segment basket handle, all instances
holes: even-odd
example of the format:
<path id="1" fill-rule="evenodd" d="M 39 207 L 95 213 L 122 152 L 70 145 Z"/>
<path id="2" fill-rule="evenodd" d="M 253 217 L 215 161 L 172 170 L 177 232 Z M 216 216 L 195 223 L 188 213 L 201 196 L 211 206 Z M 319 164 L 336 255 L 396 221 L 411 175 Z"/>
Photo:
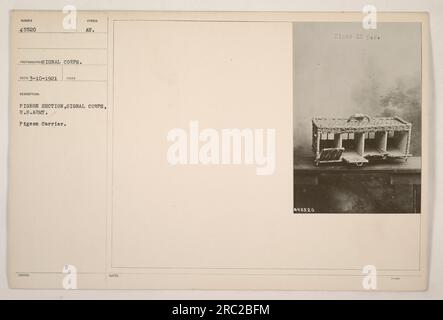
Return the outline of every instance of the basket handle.
<path id="1" fill-rule="evenodd" d="M 348 122 L 352 121 L 356 121 L 360 122 L 366 119 L 369 123 L 371 121 L 371 117 L 365 114 L 357 113 L 355 113 L 355 114 L 349 117 L 347 121 Z"/>

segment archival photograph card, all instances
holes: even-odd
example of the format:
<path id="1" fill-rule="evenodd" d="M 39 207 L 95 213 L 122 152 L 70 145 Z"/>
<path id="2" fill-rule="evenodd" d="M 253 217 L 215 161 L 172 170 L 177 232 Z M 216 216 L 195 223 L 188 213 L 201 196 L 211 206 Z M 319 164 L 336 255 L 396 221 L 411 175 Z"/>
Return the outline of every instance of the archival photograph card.
<path id="1" fill-rule="evenodd" d="M 224 12 L 16 11 L 10 13 L 10 116 L 8 218 L 8 279 L 10 288 L 97 289 L 306 290 L 425 290 L 427 286 L 428 202 L 427 198 L 428 160 L 429 64 L 428 15 L 420 13 L 379 13 L 370 24 L 363 13 Z"/>

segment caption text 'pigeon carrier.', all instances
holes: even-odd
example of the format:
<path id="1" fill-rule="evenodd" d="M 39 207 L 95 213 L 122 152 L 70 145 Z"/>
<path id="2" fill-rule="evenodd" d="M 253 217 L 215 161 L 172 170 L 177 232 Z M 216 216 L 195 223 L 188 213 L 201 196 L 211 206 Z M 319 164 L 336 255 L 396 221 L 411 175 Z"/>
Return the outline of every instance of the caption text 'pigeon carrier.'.
<path id="1" fill-rule="evenodd" d="M 409 154 L 412 124 L 398 117 L 376 117 L 372 118 L 365 115 L 357 114 L 348 118 L 314 118 L 312 121 L 312 147 L 315 154 L 315 165 L 326 163 L 338 163 L 343 162 L 353 164 L 360 166 L 373 159 L 406 159 L 412 154 Z"/>

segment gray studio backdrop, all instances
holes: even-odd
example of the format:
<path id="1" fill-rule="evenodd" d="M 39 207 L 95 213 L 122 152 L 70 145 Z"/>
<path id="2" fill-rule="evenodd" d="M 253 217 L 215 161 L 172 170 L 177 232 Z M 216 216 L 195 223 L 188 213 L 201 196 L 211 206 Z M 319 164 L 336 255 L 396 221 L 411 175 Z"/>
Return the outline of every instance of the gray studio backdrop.
<path id="1" fill-rule="evenodd" d="M 294 41 L 294 122 L 294 150 L 296 156 L 312 155 L 311 146 L 311 118 L 316 117 L 348 117 L 355 113 L 364 113 L 373 116 L 399 116 L 412 123 L 411 153 L 415 156 L 421 156 L 421 34 L 420 25 L 415 23 L 378 23 L 376 30 L 365 30 L 361 23 L 348 22 L 350 23 L 308 22 L 304 23 L 294 23 L 293 33 Z"/>

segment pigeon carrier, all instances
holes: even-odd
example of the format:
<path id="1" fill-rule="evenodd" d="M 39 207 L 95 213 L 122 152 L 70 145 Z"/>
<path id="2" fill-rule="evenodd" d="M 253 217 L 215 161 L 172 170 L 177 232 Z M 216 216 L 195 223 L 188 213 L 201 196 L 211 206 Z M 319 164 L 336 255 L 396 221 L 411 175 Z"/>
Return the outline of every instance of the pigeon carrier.
<path id="1" fill-rule="evenodd" d="M 412 154 L 409 154 L 412 124 L 398 117 L 370 117 L 366 115 L 357 114 L 347 118 L 314 118 L 312 121 L 312 147 L 315 154 L 315 164 L 348 163 L 360 166 L 372 160 L 377 159 L 381 160 L 390 159 L 402 159 L 406 160 Z"/>

